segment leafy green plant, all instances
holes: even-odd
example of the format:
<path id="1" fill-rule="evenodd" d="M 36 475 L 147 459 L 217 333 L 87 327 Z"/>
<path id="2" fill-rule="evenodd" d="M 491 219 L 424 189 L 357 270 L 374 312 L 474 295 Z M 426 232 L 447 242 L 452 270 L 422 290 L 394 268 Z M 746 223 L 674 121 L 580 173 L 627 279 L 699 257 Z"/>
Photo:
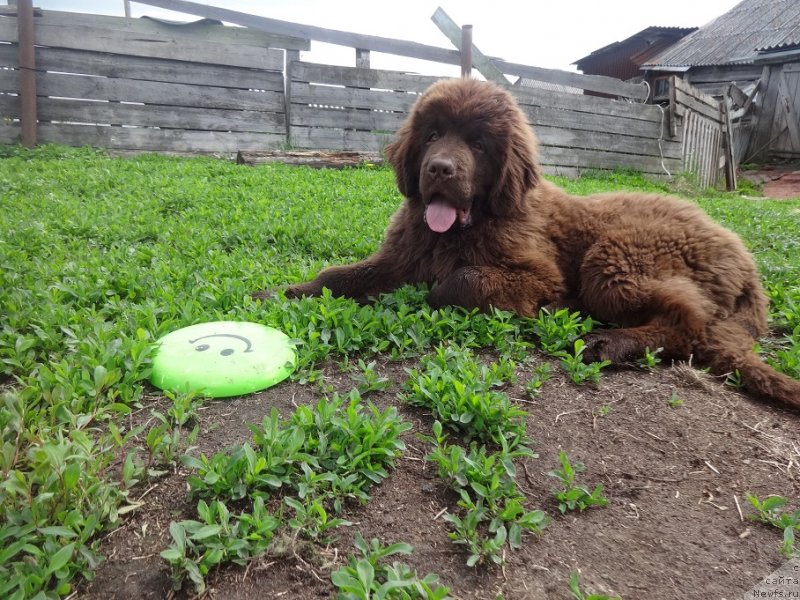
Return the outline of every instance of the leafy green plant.
<path id="1" fill-rule="evenodd" d="M 594 321 L 590 318 L 581 318 L 580 312 L 571 312 L 566 309 L 559 309 L 553 312 L 543 307 L 535 319 L 531 319 L 528 326 L 533 334 L 537 336 L 541 348 L 547 353 L 553 355 L 568 348 L 581 336 L 592 331 L 594 327 Z"/>
<path id="2" fill-rule="evenodd" d="M 196 421 L 198 417 L 198 411 L 203 403 L 203 398 L 197 398 L 193 392 L 185 393 L 165 390 L 164 395 L 173 402 L 166 412 L 172 425 L 181 427 Z"/>
<path id="3" fill-rule="evenodd" d="M 193 584 L 197 595 L 205 592 L 205 577 L 211 569 L 221 564 L 231 562 L 242 566 L 251 558 L 264 553 L 270 546 L 274 532 L 279 525 L 279 520 L 267 513 L 263 498 L 259 497 L 254 500 L 252 511 L 232 516 L 223 502 L 216 500 L 208 504 L 202 500 L 198 501 L 197 510 L 200 520 L 188 520 L 170 523 L 172 542 L 160 555 L 172 566 L 172 579 L 174 590 L 180 590 L 187 576 Z"/>
<path id="4" fill-rule="evenodd" d="M 157 411 L 152 411 L 152 415 L 160 422 L 148 429 L 145 438 L 145 442 L 148 455 L 147 469 L 150 476 L 157 476 L 165 473 L 154 468 L 158 466 L 176 466 L 181 444 L 181 431 L 179 427 L 172 427 L 166 417 Z"/>
<path id="5" fill-rule="evenodd" d="M 541 391 L 543 384 L 552 377 L 552 366 L 548 363 L 542 363 L 534 369 L 530 378 L 524 385 L 524 389 L 530 397 L 536 397 Z"/>
<path id="6" fill-rule="evenodd" d="M 391 380 L 386 377 L 380 376 L 375 369 L 376 362 L 372 361 L 366 364 L 363 359 L 358 359 L 358 371 L 351 376 L 356 384 L 356 388 L 362 396 L 372 392 L 377 392 L 386 390 L 391 384 Z"/>
<path id="7" fill-rule="evenodd" d="M 559 510 L 563 513 L 569 510 L 577 510 L 581 511 L 593 506 L 601 507 L 608 505 L 608 500 L 603 495 L 603 486 L 599 483 L 591 492 L 587 487 L 575 484 L 576 474 L 585 471 L 585 466 L 581 463 L 571 464 L 566 453 L 562 450 L 559 454 L 560 469 L 549 471 L 548 475 L 558 480 L 561 484 L 563 489 L 554 491 L 553 495 L 558 502 Z"/>
<path id="8" fill-rule="evenodd" d="M 382 411 L 369 402 L 364 405 L 357 391 L 353 390 L 346 399 L 336 395 L 330 400 L 323 398 L 313 408 L 300 405 L 289 420 L 283 422 L 275 408 L 260 426 L 251 426 L 253 447 L 248 442 L 230 452 L 219 452 L 211 458 L 184 457 L 184 464 L 196 471 L 189 478 L 189 485 L 194 495 L 202 497 L 221 497 L 235 500 L 248 496 L 269 496 L 282 488 L 300 492 L 302 498 L 316 496 L 330 502 L 335 512 L 339 512 L 344 498 L 366 501 L 365 489 L 389 476 L 386 469 L 406 447 L 399 436 L 411 426 L 400 419 L 394 406 Z M 312 472 L 321 475 L 311 478 Z"/>
<path id="9" fill-rule="evenodd" d="M 684 404 L 684 400 L 679 397 L 676 391 L 673 391 L 670 396 L 670 397 L 667 401 L 667 405 L 671 408 L 678 408 Z"/>
<path id="10" fill-rule="evenodd" d="M 602 369 L 612 364 L 611 361 L 606 360 L 598 362 L 585 363 L 582 356 L 585 349 L 585 342 L 581 339 L 575 339 L 573 343 L 573 353 L 562 351 L 555 352 L 554 355 L 561 358 L 561 366 L 568 374 L 572 382 L 578 385 L 588 382 L 597 383 L 600 378 L 600 373 Z"/>
<path id="11" fill-rule="evenodd" d="M 449 536 L 454 543 L 465 546 L 469 554 L 467 561 L 468 567 L 487 562 L 502 564 L 502 551 L 507 542 L 511 550 L 520 548 L 523 530 L 539 534 L 548 523 L 547 515 L 540 510 L 526 511 L 523 505 L 524 500 L 515 482 L 516 472 L 515 459 L 536 457 L 534 453 L 523 444 L 524 438 L 516 438 L 510 441 L 503 437 L 498 437 L 499 451 L 493 453 L 473 442 L 468 451 L 459 446 L 447 444 L 440 421 L 435 421 L 433 425 L 433 436 L 422 436 L 434 445 L 432 451 L 426 456 L 427 460 L 437 465 L 439 474 L 459 495 L 458 505 L 462 510 L 462 514 L 447 514 L 444 518 L 454 527 Z"/>
<path id="12" fill-rule="evenodd" d="M 330 518 L 321 498 L 307 498 L 305 502 L 301 502 L 291 497 L 284 497 L 284 503 L 295 511 L 295 516 L 288 520 L 288 526 L 304 537 L 325 542 L 329 541 L 325 534 L 330 530 L 342 526 L 351 526 L 351 522 L 341 518 Z"/>
<path id="13" fill-rule="evenodd" d="M 20 454 L 18 445 L 12 454 L 4 453 L 4 478 L 0 485 L 0 597 L 12 598 L 44 597 L 46 593 L 64 596 L 72 592 L 71 580 L 80 574 L 89 580 L 100 559 L 97 550 L 99 543 L 94 537 L 117 521 L 121 504 L 126 498 L 113 482 L 106 481 L 103 474 L 112 456 L 82 431 L 75 430 L 68 432 L 42 430 L 43 439 Z M 9 440 L 18 440 L 23 429 L 15 429 L 25 412 L 17 394 L 3 394 L 7 411 L 0 411 L 0 429 L 5 450 L 10 450 Z M 19 468 L 24 463 L 29 469 Z"/>
<path id="14" fill-rule="evenodd" d="M 645 348 L 645 353 L 643 357 L 637 360 L 637 365 L 641 368 L 651 370 L 655 368 L 662 360 L 657 356 L 664 350 L 660 347 L 653 351 L 649 347 Z"/>
<path id="15" fill-rule="evenodd" d="M 603 417 L 607 416 L 611 411 L 612 409 L 610 405 L 602 405 L 595 410 L 597 411 L 593 411 L 593 414 Z"/>
<path id="16" fill-rule="evenodd" d="M 796 510 L 791 513 L 783 511 L 788 501 L 785 497 L 775 495 L 769 496 L 763 501 L 754 495 L 748 494 L 747 499 L 756 511 L 756 515 L 749 515 L 751 519 L 783 530 L 783 543 L 781 549 L 781 553 L 788 558 L 792 558 L 798 554 L 795 545 L 795 532 L 800 530 L 800 509 Z"/>
<path id="17" fill-rule="evenodd" d="M 743 389 L 745 385 L 743 378 L 739 370 L 736 369 L 732 372 L 727 374 L 725 381 L 725 384 L 736 389 Z"/>
<path id="18" fill-rule="evenodd" d="M 570 581 L 569 586 L 572 597 L 576 600 L 621 600 L 620 596 L 609 596 L 601 594 L 585 593 L 581 587 L 579 573 L 576 571 L 572 571 L 570 575 Z"/>
<path id="19" fill-rule="evenodd" d="M 411 370 L 400 397 L 413 406 L 423 406 L 431 409 L 435 417 L 451 429 L 463 432 L 468 440 L 490 441 L 498 437 L 512 439 L 524 433 L 524 412 L 513 405 L 508 395 L 495 389 L 504 385 L 514 373 L 513 363 L 505 359 L 488 366 L 480 363 L 470 350 L 452 345 L 439 345 L 434 355 L 423 357 L 420 368 Z"/>
<path id="20" fill-rule="evenodd" d="M 429 574 L 421 579 L 405 563 L 395 562 L 391 565 L 382 564 L 386 558 L 398 554 L 411 554 L 413 549 L 409 544 L 399 543 L 384 546 L 375 538 L 368 544 L 360 534 L 356 533 L 354 544 L 361 556 L 349 555 L 345 566 L 331 573 L 331 580 L 338 591 L 337 600 L 443 600 L 448 597 L 450 589 L 438 583 L 438 576 Z"/>

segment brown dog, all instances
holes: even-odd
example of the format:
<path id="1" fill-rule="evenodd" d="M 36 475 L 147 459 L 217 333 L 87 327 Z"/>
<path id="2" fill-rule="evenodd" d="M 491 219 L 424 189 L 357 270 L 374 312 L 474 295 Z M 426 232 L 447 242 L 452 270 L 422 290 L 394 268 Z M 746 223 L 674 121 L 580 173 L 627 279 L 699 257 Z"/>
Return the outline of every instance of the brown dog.
<path id="1" fill-rule="evenodd" d="M 738 236 L 716 224 L 695 205 L 675 198 L 634 193 L 573 197 L 539 177 L 536 139 L 512 96 L 495 85 L 471 80 L 452 80 L 435 83 L 418 101 L 385 154 L 395 171 L 399 190 L 407 199 L 390 222 L 383 244 L 374 255 L 356 264 L 326 268 L 312 281 L 288 287 L 286 296 L 318 295 L 325 286 L 336 296 L 348 296 L 362 301 L 405 284 L 423 282 L 433 286 L 428 299 L 432 306 L 455 305 L 486 311 L 492 306 L 530 317 L 545 305 L 568 305 L 621 328 L 596 331 L 586 336 L 586 360 L 632 361 L 644 355 L 646 349 L 663 348 L 663 358 L 694 359 L 720 375 L 738 369 L 750 391 L 800 407 L 800 383 L 770 368 L 751 350 L 756 337 L 767 333 L 766 302 L 754 261 Z"/>

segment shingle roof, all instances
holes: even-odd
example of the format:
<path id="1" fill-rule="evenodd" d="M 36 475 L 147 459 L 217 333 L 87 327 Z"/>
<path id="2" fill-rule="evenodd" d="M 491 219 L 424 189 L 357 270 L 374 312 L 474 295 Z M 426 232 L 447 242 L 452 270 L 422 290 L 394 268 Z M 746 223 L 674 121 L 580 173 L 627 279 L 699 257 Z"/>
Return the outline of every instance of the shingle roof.
<path id="1" fill-rule="evenodd" d="M 692 66 L 708 66 L 730 64 L 751 63 L 761 52 L 776 51 L 800 46 L 800 2 L 796 0 L 744 0 L 733 8 L 687 36 L 644 65 L 642 68 Z"/>

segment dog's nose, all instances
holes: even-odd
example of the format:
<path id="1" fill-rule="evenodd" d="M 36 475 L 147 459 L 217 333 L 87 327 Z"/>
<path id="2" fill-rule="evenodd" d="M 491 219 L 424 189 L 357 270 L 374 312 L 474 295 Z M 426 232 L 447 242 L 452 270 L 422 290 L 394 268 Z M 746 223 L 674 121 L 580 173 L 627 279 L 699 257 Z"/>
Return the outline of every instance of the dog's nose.
<path id="1" fill-rule="evenodd" d="M 441 157 L 437 157 L 430 160 L 427 169 L 429 175 L 435 178 L 440 178 L 445 179 L 453 177 L 455 173 L 455 165 L 453 161 L 447 158 Z"/>

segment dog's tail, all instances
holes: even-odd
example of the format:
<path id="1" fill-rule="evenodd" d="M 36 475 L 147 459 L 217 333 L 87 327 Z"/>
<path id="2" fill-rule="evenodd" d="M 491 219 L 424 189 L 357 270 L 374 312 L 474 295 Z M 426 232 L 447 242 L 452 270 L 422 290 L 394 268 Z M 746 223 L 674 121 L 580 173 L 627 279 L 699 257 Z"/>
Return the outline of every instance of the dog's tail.
<path id="1" fill-rule="evenodd" d="M 800 409 L 800 382 L 775 370 L 767 364 L 752 350 L 753 338 L 743 326 L 733 321 L 724 321 L 712 325 L 707 332 L 706 339 L 697 347 L 698 360 L 709 366 L 712 373 L 722 375 L 738 371 L 746 389 L 758 395 L 796 407 Z"/>

